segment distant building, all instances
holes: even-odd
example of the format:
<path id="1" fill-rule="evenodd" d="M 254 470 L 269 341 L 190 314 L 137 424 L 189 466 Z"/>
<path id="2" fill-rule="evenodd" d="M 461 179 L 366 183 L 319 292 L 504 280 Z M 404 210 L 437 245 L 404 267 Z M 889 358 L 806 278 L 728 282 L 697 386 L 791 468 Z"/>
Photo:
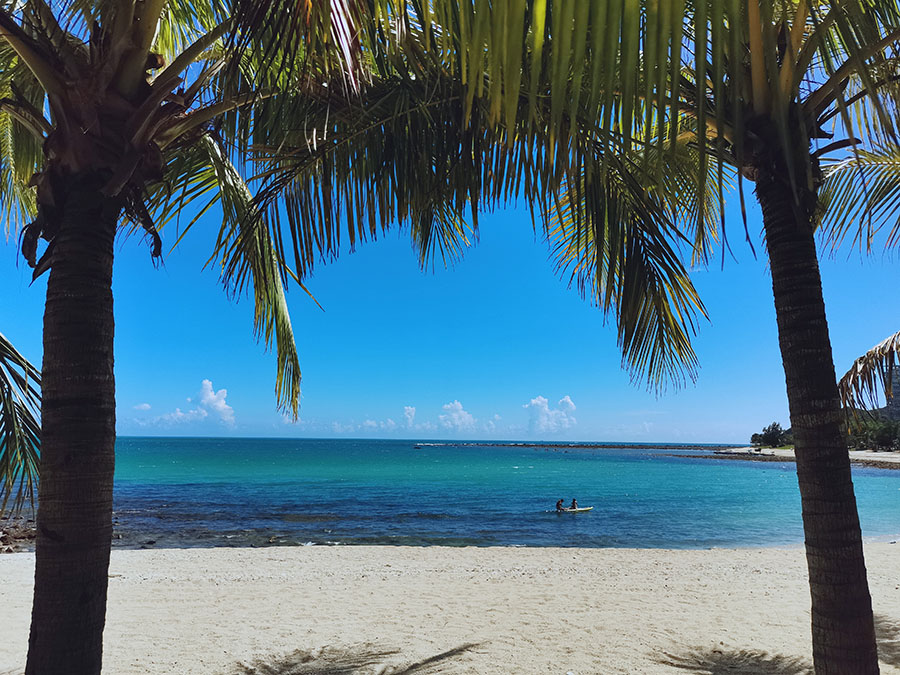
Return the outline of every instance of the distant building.
<path id="1" fill-rule="evenodd" d="M 900 420 L 900 366 L 895 365 L 892 371 L 892 398 L 888 400 L 885 407 L 878 410 L 879 413 L 892 420 Z"/>

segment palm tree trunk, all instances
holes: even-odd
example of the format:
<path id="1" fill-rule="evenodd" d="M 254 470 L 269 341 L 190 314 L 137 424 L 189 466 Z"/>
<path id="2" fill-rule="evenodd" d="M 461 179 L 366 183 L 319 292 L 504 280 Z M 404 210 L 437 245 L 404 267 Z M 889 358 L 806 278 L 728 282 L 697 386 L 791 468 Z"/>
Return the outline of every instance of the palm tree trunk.
<path id="1" fill-rule="evenodd" d="M 103 196 L 94 177 L 67 178 L 54 193 L 59 229 L 54 241 L 44 318 L 42 441 L 37 521 L 35 587 L 26 674 L 44 675 L 83 675 L 100 673 L 112 523 L 112 495 L 115 436 L 115 388 L 113 370 L 113 305 L 111 289 L 114 235 L 120 208 L 118 201 Z"/>
<path id="2" fill-rule="evenodd" d="M 802 204 L 796 204 L 784 175 L 763 175 L 758 178 L 756 192 L 761 204 L 771 271 L 780 345 L 785 373 L 801 498 L 812 605 L 812 636 L 815 673 L 864 675 L 879 672 L 872 611 L 864 561 L 859 520 L 853 487 L 826 318 L 819 270 L 811 221 L 817 195 L 800 187 Z"/>

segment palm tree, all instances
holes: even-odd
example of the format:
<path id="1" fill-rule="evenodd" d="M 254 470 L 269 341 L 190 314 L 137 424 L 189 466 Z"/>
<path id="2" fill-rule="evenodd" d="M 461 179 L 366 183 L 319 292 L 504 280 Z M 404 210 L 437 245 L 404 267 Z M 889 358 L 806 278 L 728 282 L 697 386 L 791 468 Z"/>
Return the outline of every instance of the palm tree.
<path id="1" fill-rule="evenodd" d="M 642 63 L 636 77 L 626 68 L 617 109 L 602 106 L 606 128 L 616 125 L 639 144 L 662 151 L 677 138 L 691 137 L 701 151 L 698 175 L 705 176 L 707 160 L 720 167 L 717 188 L 723 190 L 728 166 L 736 171 L 743 200 L 742 180 L 753 181 L 762 213 L 796 453 L 812 604 L 813 659 L 817 673 L 875 673 L 878 669 L 872 614 L 857 513 L 813 235 L 826 204 L 821 198 L 824 166 L 831 162 L 858 160 L 860 150 L 892 139 L 897 99 L 895 60 L 890 56 L 900 37 L 897 2 L 822 2 L 799 0 L 779 3 L 733 2 L 646 4 L 643 18 L 622 19 L 621 62 Z"/>
<path id="2" fill-rule="evenodd" d="M 518 3 L 423 2 L 406 9 L 393 25 L 395 49 L 383 57 L 382 77 L 389 83 L 393 67 L 423 88 L 421 103 L 405 107 L 394 100 L 391 114 L 406 121 L 415 107 L 437 120 L 428 132 L 438 139 L 429 143 L 403 130 L 388 136 L 388 147 L 380 154 L 363 141 L 364 124 L 348 142 L 342 141 L 340 115 L 331 124 L 321 116 L 321 143 L 333 142 L 334 157 L 318 160 L 297 141 L 277 157 L 267 147 L 269 188 L 262 191 L 264 202 L 286 190 L 289 218 L 307 218 L 324 204 L 326 214 L 360 194 L 375 213 L 393 206 L 392 198 L 359 190 L 372 177 L 383 177 L 394 192 L 416 194 L 403 180 L 406 168 L 458 204 L 464 195 L 485 203 L 518 192 L 549 207 L 546 233 L 555 245 L 560 263 L 601 305 L 621 287 L 611 281 L 610 242 L 631 245 L 645 233 L 640 190 L 655 204 L 646 210 L 666 214 L 665 226 L 679 222 L 688 236 L 693 217 L 694 253 L 702 258 L 710 241 L 708 199 L 695 199 L 688 209 L 678 200 L 686 185 L 701 196 L 710 188 L 722 196 L 735 181 L 743 205 L 745 180 L 753 181 L 762 211 L 797 460 L 812 603 L 813 656 L 817 673 L 869 673 L 878 671 L 871 605 L 814 240 L 820 221 L 836 237 L 847 228 L 840 217 L 852 213 L 837 184 L 830 192 L 822 184 L 837 166 L 859 172 L 867 151 L 892 146 L 898 98 L 895 48 L 900 39 L 900 7 L 896 1 L 788 0 L 776 3 L 730 1 L 670 2 L 613 1 L 593 3 L 538 0 Z M 473 146 L 466 138 L 450 138 L 440 129 L 448 124 L 503 126 L 489 178 L 506 176 L 511 188 L 486 191 L 478 181 L 454 173 L 468 168 Z M 447 122 L 434 112 L 442 93 L 434 74 L 456 76 L 464 85 L 445 100 L 460 107 Z M 661 157 L 678 155 L 686 142 L 694 149 L 691 178 L 659 171 Z M 629 348 L 620 324 L 629 364 L 654 366 L 654 352 Z M 871 196 L 863 188 L 862 210 L 885 203 L 884 189 Z M 412 167 L 407 155 L 422 148 L 429 159 Z M 622 221 L 633 225 L 621 239 L 615 236 Z M 376 136 L 391 124 L 375 122 Z M 549 186 L 549 199 L 541 200 L 541 189 Z M 329 100 L 328 112 L 341 109 Z M 566 192 L 557 201 L 555 187 Z"/>
<path id="3" fill-rule="evenodd" d="M 33 508 L 39 458 L 40 434 L 39 412 L 40 402 L 40 375 L 35 367 L 17 351 L 4 335 L 0 334 L 0 518 L 4 515 L 11 501 L 10 513 L 15 513 L 23 507 L 26 501 L 30 501 Z"/>
<path id="4" fill-rule="evenodd" d="M 277 400 L 297 413 L 299 369 L 283 292 L 286 279 L 301 281 L 315 262 L 339 252 L 342 215 L 350 215 L 347 233 L 351 247 L 398 220 L 406 222 L 423 266 L 436 254 L 453 258 L 467 242 L 463 217 L 515 193 L 524 178 L 526 194 L 541 205 L 599 155 L 594 142 L 561 141 L 557 131 L 515 121 L 503 132 L 498 112 L 503 90 L 478 93 L 450 72 L 453 121 L 467 120 L 455 136 L 423 101 L 429 97 L 410 68 L 397 68 L 402 78 L 375 80 L 402 59 L 393 33 L 412 16 L 405 2 L 307 2 L 299 16 L 293 2 L 192 3 L 186 0 L 106 1 L 65 5 L 56 13 L 42 0 L 0 6 L 0 158 L 0 191 L 9 221 L 22 227 L 22 251 L 38 275 L 50 271 L 44 320 L 43 427 L 34 603 L 26 673 L 95 673 L 100 671 L 109 555 L 115 431 L 111 273 L 115 233 L 144 230 L 154 257 L 161 253 L 160 229 L 188 203 L 202 200 L 191 225 L 216 202 L 224 215 L 212 252 L 227 288 L 237 294 L 249 285 L 256 305 L 256 331 L 278 350 Z M 604 163 L 604 189 L 618 207 L 610 216 L 609 247 L 596 265 L 604 308 L 615 310 L 626 361 L 657 376 L 692 368 L 691 317 L 702 309 L 670 236 L 671 217 L 631 174 L 649 175 L 628 160 L 611 156 Z M 250 149 L 279 158 L 277 147 L 303 126 L 302 147 L 313 152 L 311 184 L 290 193 L 283 204 L 297 269 L 287 267 L 278 206 L 268 212 L 252 199 L 244 161 Z M 370 155 L 339 158 L 355 167 L 334 183 L 316 168 L 336 159 L 327 141 L 328 119 L 340 119 L 347 142 L 366 129 L 395 127 L 396 139 L 413 138 L 420 146 L 390 149 L 384 138 L 363 149 Z M 520 162 L 507 148 L 507 141 L 520 130 L 545 149 Z M 410 66 L 440 63 L 419 59 L 435 36 L 412 31 L 423 43 L 405 40 Z M 304 107 L 324 101 L 335 118 L 314 119 Z M 345 102 L 364 99 L 377 124 Z M 360 175 L 380 176 L 373 196 Z M 400 163 L 409 158 L 404 173 L 378 170 Z M 476 62 L 472 72 L 486 74 L 492 66 Z M 439 172 L 431 171 L 433 158 L 443 158 Z M 365 98 L 357 93 L 371 76 Z M 525 52 L 515 35 L 509 45 Z M 263 163 L 262 180 L 274 174 Z M 454 144 L 466 152 L 446 155 Z M 408 116 L 390 107 L 407 105 Z"/>
<path id="5" fill-rule="evenodd" d="M 201 197 L 204 210 L 219 201 L 224 215 L 212 258 L 224 265 L 221 278 L 232 293 L 250 288 L 255 302 L 255 330 L 277 350 L 276 399 L 297 414 L 300 372 L 282 286 L 289 273 L 274 256 L 268 228 L 249 226 L 253 209 L 238 160 L 246 150 L 257 118 L 265 116 L 265 100 L 290 84 L 297 71 L 315 75 L 345 63 L 347 81 L 353 85 L 356 68 L 346 60 L 352 43 L 346 2 L 311 3 L 302 19 L 274 36 L 253 23 L 254 3 L 195 3 L 179 0 L 104 0 L 51 5 L 43 0 L 0 3 L 0 195 L 9 227 L 21 231 L 22 251 L 37 276 L 49 271 L 44 321 L 42 440 L 37 524 L 35 589 L 27 673 L 96 673 L 100 671 L 110 542 L 115 433 L 112 281 L 113 241 L 119 229 L 145 231 L 153 257 L 161 254 L 160 228 L 180 205 Z M 36 388 L 19 372 L 13 380 L 25 397 L 13 400 L 13 424 L 35 404 Z M 19 432 L 33 448 L 38 428 L 31 422 Z M 4 460 L 16 462 L 18 447 L 7 442 Z M 30 377 L 35 373 L 10 352 L 5 355 Z M 34 476 L 33 455 L 24 462 L 26 483 Z"/>

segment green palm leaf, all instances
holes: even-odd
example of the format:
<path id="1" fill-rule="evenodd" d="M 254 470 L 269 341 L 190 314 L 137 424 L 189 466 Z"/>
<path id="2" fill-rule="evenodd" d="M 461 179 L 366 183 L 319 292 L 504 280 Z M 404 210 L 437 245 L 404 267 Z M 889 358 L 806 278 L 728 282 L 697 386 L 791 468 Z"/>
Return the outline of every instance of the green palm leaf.
<path id="1" fill-rule="evenodd" d="M 900 145 L 876 146 L 870 149 L 858 148 L 854 156 L 826 168 L 822 202 L 824 235 L 827 245 L 836 250 L 849 236 L 854 246 L 869 250 L 878 232 L 883 228 L 887 228 L 885 242 L 888 247 L 896 246 L 900 239 Z"/>
<path id="2" fill-rule="evenodd" d="M 40 439 L 40 376 L 38 370 L 21 355 L 4 336 L 0 333 L 0 514 L 4 513 L 11 499 L 13 512 L 20 510 L 27 499 L 33 503 L 38 476 Z"/>
<path id="3" fill-rule="evenodd" d="M 552 118 L 552 109 L 534 109 L 519 115 L 515 130 L 492 124 L 490 102 L 476 96 L 468 109 L 463 87 L 424 58 L 393 63 L 388 77 L 362 86 L 359 99 L 334 95 L 330 86 L 292 101 L 271 103 L 291 112 L 284 119 L 304 119 L 303 128 L 269 128 L 266 143 L 254 147 L 258 160 L 257 179 L 264 183 L 258 197 L 273 222 L 290 234 L 290 248 L 276 240 L 281 257 L 292 254 L 301 279 L 319 262 L 334 259 L 343 247 L 376 238 L 396 223 L 410 230 L 421 263 L 427 265 L 436 251 L 449 264 L 470 244 L 463 218 L 470 217 L 477 237 L 478 213 L 523 197 L 541 220 L 563 269 L 569 269 L 580 289 L 605 312 L 615 316 L 626 366 L 656 387 L 695 373 L 696 358 L 689 344 L 696 314 L 704 310 L 680 260 L 675 242 L 683 242 L 695 257 L 704 258 L 716 228 L 708 227 L 710 206 L 718 201 L 712 189 L 701 194 L 684 157 L 696 152 L 684 146 L 678 152 L 649 150 L 656 170 L 683 197 L 673 210 L 646 196 L 647 162 L 638 155 L 630 162 L 608 157 L 598 143 L 576 144 L 568 135 L 553 142 L 538 133 L 533 123 Z M 572 195 L 594 194 L 583 185 L 587 175 L 609 179 L 586 211 Z M 690 222 L 689 239 L 675 228 L 675 217 Z M 527 111 L 531 95 L 522 91 L 517 100 Z M 593 227 L 608 218 L 612 223 L 607 231 Z M 605 281 L 589 284 L 585 279 L 600 276 Z M 536 143 L 519 142 L 525 136 Z"/>
<path id="4" fill-rule="evenodd" d="M 661 389 L 667 384 L 679 385 L 684 376 L 694 379 L 698 362 L 691 346 L 696 314 L 707 315 L 676 247 L 679 235 L 662 204 L 648 198 L 643 183 L 636 181 L 637 168 L 628 166 L 616 158 L 608 158 L 605 172 L 600 166 L 586 166 L 577 184 L 567 184 L 558 206 L 550 212 L 548 237 L 559 269 L 582 294 L 607 314 L 614 314 L 625 368 L 631 372 L 633 379 L 645 379 L 648 387 Z"/>
<path id="5" fill-rule="evenodd" d="M 208 264 L 218 266 L 221 281 L 231 296 L 238 297 L 248 290 L 254 299 L 254 330 L 257 337 L 276 352 L 276 403 L 297 417 L 300 395 L 300 368 L 293 330 L 286 302 L 284 280 L 292 274 L 280 261 L 276 254 L 267 220 L 256 207 L 249 187 L 222 147 L 207 136 L 203 136 L 190 147 L 174 152 L 167 166 L 166 179 L 152 190 L 148 208 L 158 229 L 166 232 L 178 223 L 184 204 L 195 203 L 191 219 L 181 226 L 172 246 L 177 245 L 200 219 L 217 205 L 221 209 L 222 221 Z M 170 188 L 176 184 L 182 189 L 175 191 Z"/>

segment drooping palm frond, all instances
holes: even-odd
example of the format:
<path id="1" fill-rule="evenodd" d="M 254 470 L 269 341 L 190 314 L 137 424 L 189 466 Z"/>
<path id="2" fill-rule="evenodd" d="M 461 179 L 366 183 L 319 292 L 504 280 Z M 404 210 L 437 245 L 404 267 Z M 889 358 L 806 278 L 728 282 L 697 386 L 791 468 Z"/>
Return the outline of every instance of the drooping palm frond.
<path id="1" fill-rule="evenodd" d="M 221 146 L 205 134 L 189 147 L 173 152 L 167 166 L 166 179 L 151 190 L 147 209 L 160 231 L 172 233 L 172 245 L 176 246 L 201 218 L 217 206 L 221 210 L 222 222 L 212 246 L 209 264 L 218 268 L 221 281 L 229 294 L 237 298 L 249 290 L 254 302 L 254 330 L 257 337 L 276 352 L 276 403 L 297 417 L 300 396 L 300 369 L 294 334 L 285 296 L 284 280 L 291 274 L 277 257 L 266 218 L 255 206 L 250 189 Z"/>
<path id="2" fill-rule="evenodd" d="M 856 359 L 851 367 L 840 379 L 838 385 L 843 407 L 849 410 L 872 408 L 878 406 L 878 397 L 881 392 L 890 401 L 896 393 L 893 389 L 893 374 L 900 361 L 900 333 L 896 333 L 887 338 Z"/>
<path id="3" fill-rule="evenodd" d="M 214 245 L 223 283 L 236 296 L 249 289 L 254 298 L 256 334 L 277 351 L 276 400 L 297 415 L 300 374 L 293 332 L 284 296 L 285 266 L 275 258 L 268 229 L 255 226 L 251 196 L 241 174 L 256 119 L 250 108 L 301 81 L 279 35 L 262 24 L 247 23 L 247 13 L 264 6 L 225 1 L 202 4 L 183 0 L 74 2 L 53 6 L 39 0 L 18 3 L 0 1 L 0 201 L 7 212 L 7 233 L 31 221 L 22 249 L 31 263 L 40 238 L 53 239 L 35 198 L 52 203 L 54 165 L 46 166 L 47 156 L 65 156 L 66 171 L 104 169 L 113 175 L 103 190 L 124 196 L 126 219 L 143 228 L 151 239 L 154 256 L 161 252 L 159 229 L 174 215 L 159 208 L 186 207 L 195 196 L 202 200 L 188 218 L 203 213 L 216 203 L 224 207 L 223 227 Z M 359 67 L 343 45 L 332 44 L 339 22 L 332 21 L 332 3 L 314 3 L 299 23 L 305 42 L 297 43 L 307 76 L 330 76 L 329 69 L 346 70 Z M 90 104 L 70 100 L 82 89 L 89 91 Z M 87 134 L 116 136 L 85 141 Z M 251 39 L 253 49 L 242 50 L 243 40 Z M 259 29 L 250 37 L 241 31 Z"/>
<path id="4" fill-rule="evenodd" d="M 274 346 L 276 353 L 276 400 L 279 406 L 287 408 L 296 419 L 299 407 L 301 374 L 295 339 L 282 282 L 285 271 L 275 252 L 268 223 L 263 214 L 256 210 L 252 194 L 243 179 L 220 148 L 207 136 L 198 146 L 207 153 L 216 178 L 225 221 L 219 233 L 213 255 L 218 256 L 224 285 L 235 295 L 241 294 L 247 283 L 251 285 L 254 301 L 254 326 L 257 337 L 264 339 L 267 346 Z M 305 289 L 300 279 L 295 279 Z"/>
<path id="5" fill-rule="evenodd" d="M 35 194 L 29 183 L 35 170 L 43 165 L 42 138 L 43 130 L 34 112 L 42 107 L 43 93 L 34 77 L 6 42 L 0 41 L 0 210 L 4 217 L 4 228 L 7 236 L 17 234 L 36 214 Z"/>
<path id="6" fill-rule="evenodd" d="M 823 221 L 822 228 L 826 245 L 835 250 L 850 236 L 853 245 L 868 252 L 878 232 L 884 227 L 888 228 L 885 238 L 886 246 L 892 247 L 900 243 L 900 145 L 876 146 L 870 149 L 859 148 L 853 156 L 826 168 L 822 197 Z"/>
<path id="7" fill-rule="evenodd" d="M 5 511 L 11 500 L 13 512 L 20 510 L 27 500 L 33 501 L 38 478 L 40 438 L 40 376 L 38 370 L 23 357 L 4 336 L 0 333 L 0 515 Z"/>
<path id="8" fill-rule="evenodd" d="M 282 258 L 293 256 L 293 265 L 303 279 L 318 261 L 333 259 L 340 250 L 377 237 L 396 222 L 409 229 L 421 263 L 426 266 L 435 252 L 451 263 L 462 251 L 470 237 L 462 220 L 471 213 L 476 228 L 478 210 L 470 205 L 495 200 L 489 186 L 513 169 L 512 156 L 498 141 L 499 134 L 485 136 L 483 130 L 459 124 L 464 108 L 458 90 L 448 80 L 432 82 L 396 77 L 368 87 L 359 101 L 333 95 L 323 88 L 318 99 L 309 92 L 288 103 L 271 102 L 289 111 L 278 128 L 268 129 L 265 142 L 253 147 L 257 157 L 256 178 L 263 183 L 258 197 L 279 232 L 283 230 L 291 240 L 275 239 Z M 510 173 L 510 181 L 524 178 Z"/>
<path id="9" fill-rule="evenodd" d="M 551 224 L 548 236 L 558 268 L 580 292 L 606 314 L 614 314 L 625 367 L 635 380 L 644 379 L 649 388 L 661 389 L 668 384 L 678 386 L 685 375 L 694 380 L 698 363 L 691 345 L 691 337 L 695 332 L 694 318 L 698 313 L 705 317 L 705 311 L 675 245 L 678 241 L 677 232 L 663 205 L 647 196 L 644 186 L 633 179 L 632 170 L 619 158 L 609 158 L 605 170 L 598 165 L 586 167 L 577 184 L 567 184 L 558 205 L 548 216 Z"/>
<path id="10" fill-rule="evenodd" d="M 468 242 L 462 219 L 470 217 L 476 237 L 479 212 L 523 198 L 550 235 L 563 191 L 580 181 L 585 166 L 606 177 L 605 206 L 615 221 L 615 231 L 596 231 L 601 238 L 577 240 L 587 246 L 578 255 L 595 256 L 608 284 L 580 284 L 582 292 L 617 322 L 626 367 L 655 386 L 676 382 L 682 372 L 692 377 L 697 363 L 689 344 L 695 316 L 704 312 L 673 242 L 683 240 L 671 216 L 706 213 L 714 193 L 708 190 L 699 199 L 697 182 L 667 150 L 657 169 L 680 188 L 683 200 L 671 210 L 647 197 L 643 159 L 625 161 L 604 155 L 604 147 L 592 141 L 583 142 L 568 132 L 551 143 L 537 131 L 553 113 L 549 107 L 534 110 L 534 119 L 520 113 L 514 129 L 491 123 L 490 102 L 476 96 L 467 110 L 464 87 L 424 57 L 390 62 L 388 77 L 363 85 L 359 97 L 347 98 L 326 87 L 298 96 L 291 111 L 278 126 L 266 128 L 266 143 L 254 147 L 258 166 L 256 178 L 264 183 L 259 195 L 279 233 L 283 229 L 291 239 L 275 240 L 282 258 L 291 254 L 301 278 L 319 261 L 335 258 L 343 247 L 376 238 L 395 224 L 410 228 L 424 265 L 431 259 L 422 244 L 440 242 L 439 250 L 459 254 Z M 569 209 L 572 218 L 550 236 L 554 247 L 568 238 L 569 256 L 576 255 L 571 224 L 585 222 Z M 697 230 L 699 252 L 708 245 L 709 229 Z M 588 266 L 581 263 L 571 266 L 577 278 Z M 518 98 L 524 109 L 529 103 L 527 91 Z M 565 268 L 571 259 L 560 253 Z M 685 245 L 693 253 L 693 239 Z M 303 126 L 291 126 L 299 118 Z"/>

